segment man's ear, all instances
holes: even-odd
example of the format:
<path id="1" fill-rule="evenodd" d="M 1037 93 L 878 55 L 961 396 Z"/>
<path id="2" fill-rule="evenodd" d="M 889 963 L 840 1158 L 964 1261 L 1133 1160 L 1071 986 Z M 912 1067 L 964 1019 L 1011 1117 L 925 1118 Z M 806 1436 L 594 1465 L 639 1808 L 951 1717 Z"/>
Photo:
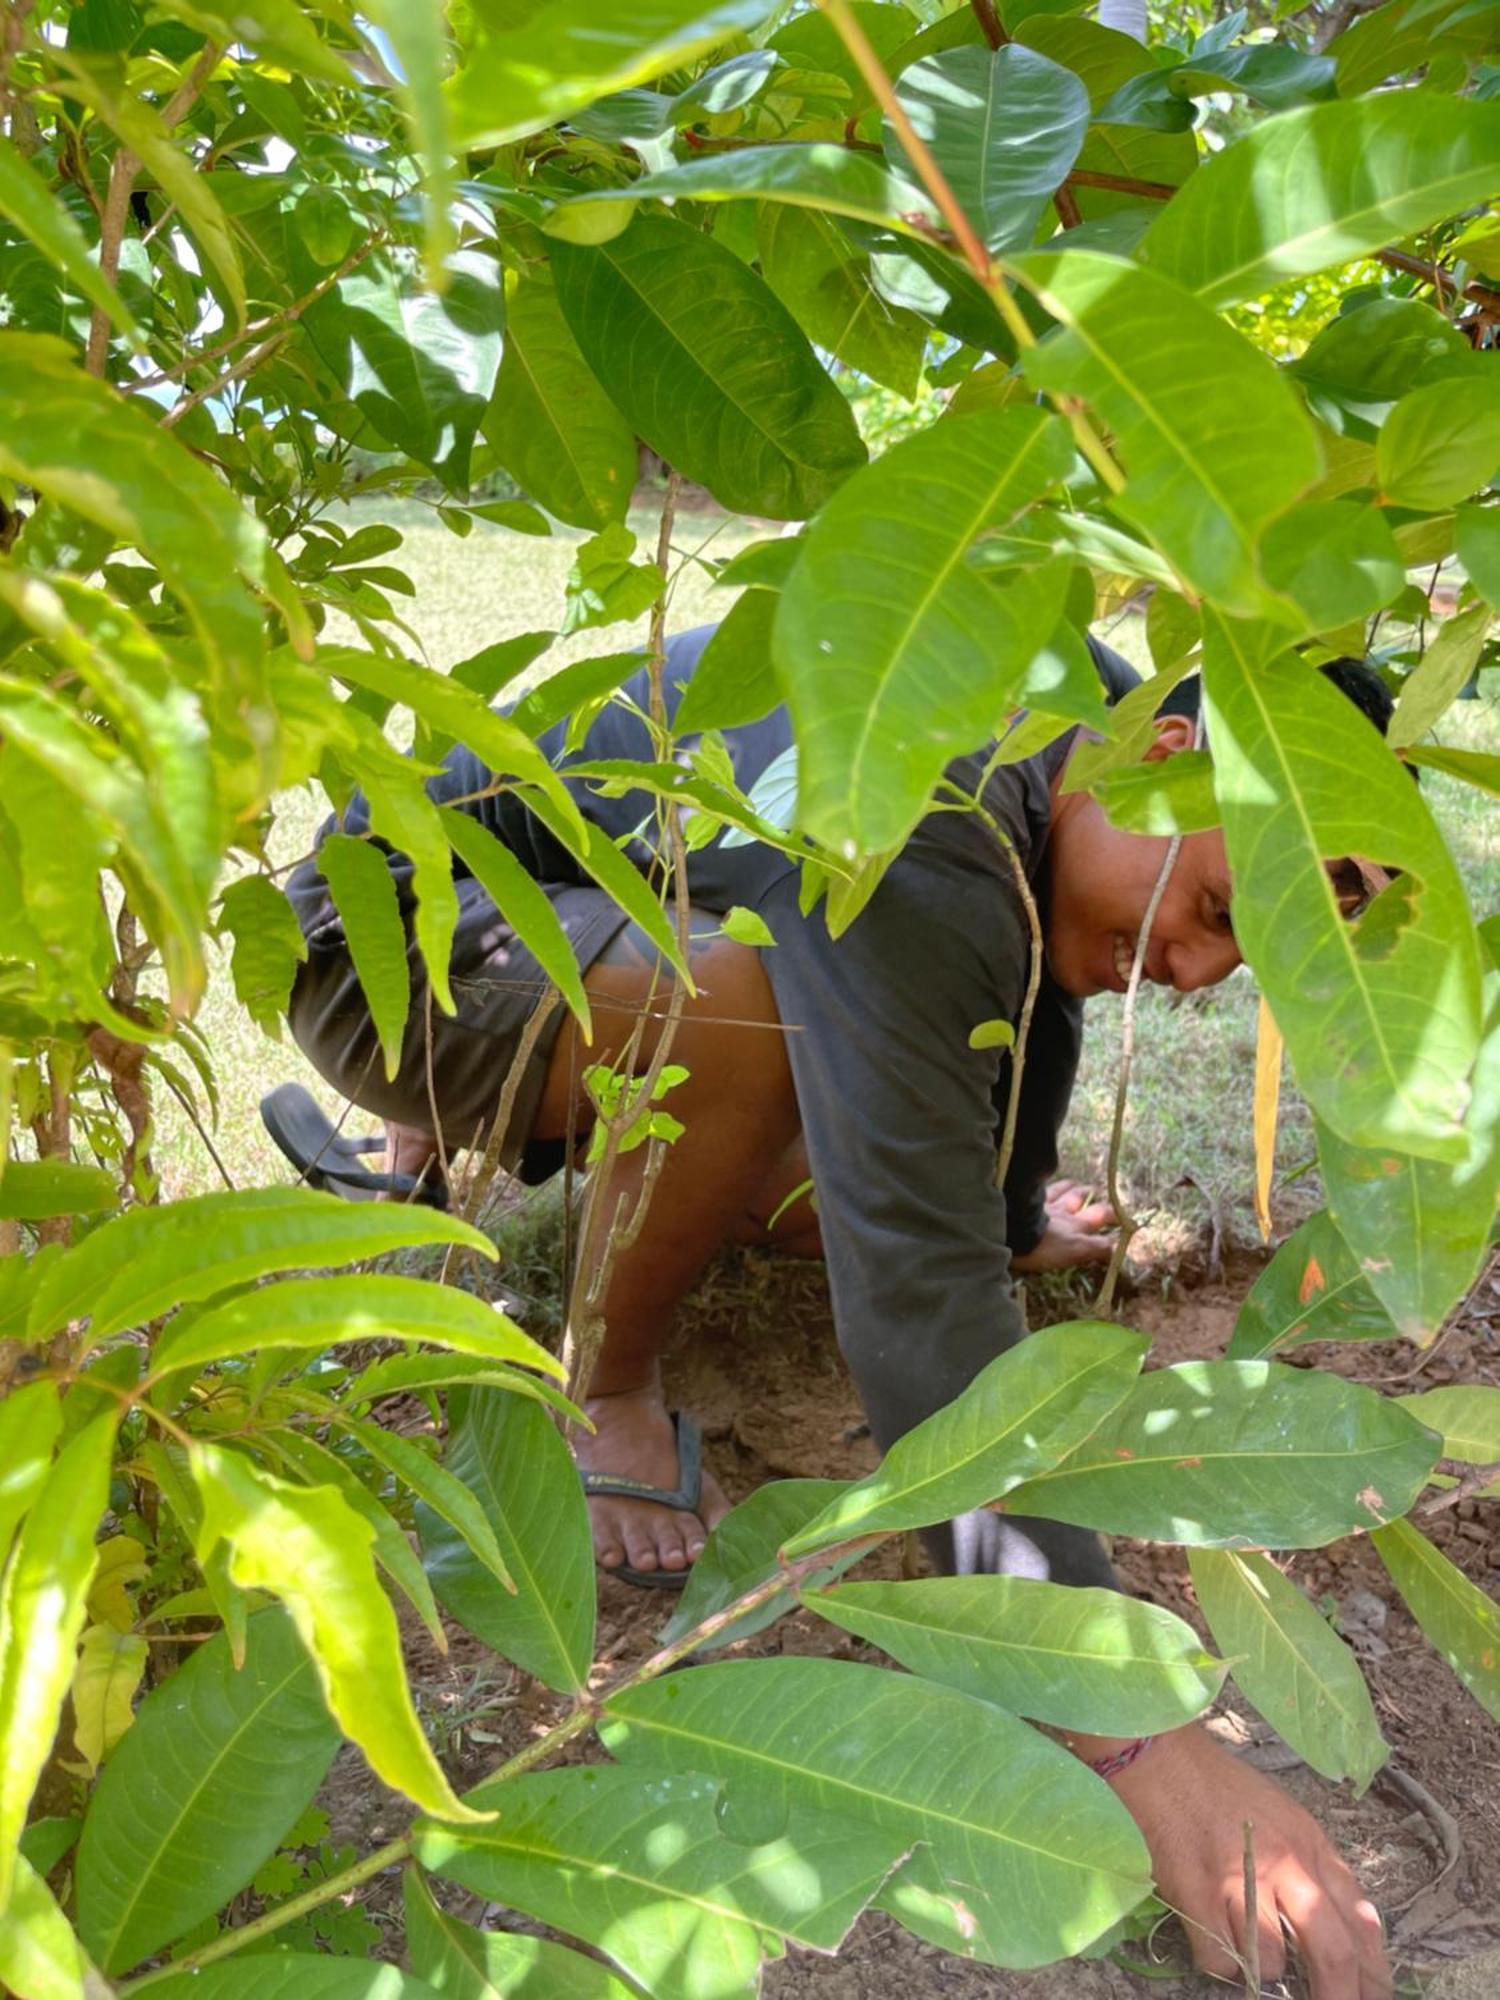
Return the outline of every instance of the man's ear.
<path id="1" fill-rule="evenodd" d="M 1154 740 L 1145 753 L 1144 761 L 1158 761 L 1193 746 L 1196 732 L 1194 722 L 1186 716 L 1173 714 L 1156 718 L 1153 725 L 1155 733 Z"/>

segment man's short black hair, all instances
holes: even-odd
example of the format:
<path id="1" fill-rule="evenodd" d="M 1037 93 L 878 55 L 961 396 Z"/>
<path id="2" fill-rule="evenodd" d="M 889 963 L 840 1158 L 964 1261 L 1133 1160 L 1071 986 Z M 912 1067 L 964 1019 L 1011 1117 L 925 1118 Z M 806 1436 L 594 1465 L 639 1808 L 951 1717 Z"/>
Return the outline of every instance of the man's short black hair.
<path id="1" fill-rule="evenodd" d="M 1320 670 L 1367 718 L 1384 736 L 1387 732 L 1395 703 L 1382 677 L 1368 661 L 1351 656 L 1341 656 L 1323 664 Z M 1179 715 L 1196 721 L 1200 711 L 1201 677 L 1194 673 L 1172 689 L 1157 712 L 1160 716 Z"/>

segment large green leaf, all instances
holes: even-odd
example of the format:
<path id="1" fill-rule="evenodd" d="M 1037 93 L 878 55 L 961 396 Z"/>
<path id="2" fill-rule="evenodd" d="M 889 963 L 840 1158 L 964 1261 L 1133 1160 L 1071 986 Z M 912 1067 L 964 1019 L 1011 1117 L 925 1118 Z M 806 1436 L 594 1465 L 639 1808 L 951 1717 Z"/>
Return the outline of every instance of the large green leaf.
<path id="1" fill-rule="evenodd" d="M 366 840 L 335 832 L 321 841 L 317 861 L 336 911 L 347 948 L 381 1046 L 386 1078 L 392 1081 L 399 1072 L 411 1001 L 411 980 L 407 936 L 395 884 L 386 854 Z"/>
<path id="2" fill-rule="evenodd" d="M 1055 1727 L 1106 1734 L 1148 1734 L 1181 1726 L 1200 1714 L 1217 1696 L 1226 1665 L 1208 1654 L 1190 1627 L 1167 1610 L 1112 1590 L 1067 1586 L 1024 1578 L 987 1575 L 920 1579 L 898 1583 L 858 1582 L 804 1594 L 804 1602 L 819 1615 L 879 1646 L 913 1672 Z"/>
<path id="3" fill-rule="evenodd" d="M 980 531 L 998 526 L 1059 481 L 1072 463 L 1072 444 L 1062 423 L 1027 405 L 949 419 L 898 444 L 849 482 L 819 515 L 778 604 L 773 639 L 777 669 L 796 721 L 800 760 L 800 817 L 810 833 L 845 852 L 878 852 L 898 844 L 911 829 L 948 758 L 985 740 L 1057 616 L 1039 596 L 1030 645 L 1006 628 L 995 590 L 962 559 Z"/>
<path id="4" fill-rule="evenodd" d="M 515 1588 L 496 1541 L 495 1531 L 478 1500 L 466 1486 L 411 1438 L 373 1423 L 342 1416 L 341 1426 L 359 1440 L 376 1463 L 388 1470 L 437 1517 L 453 1529 L 484 1568 L 508 1589 Z"/>
<path id="5" fill-rule="evenodd" d="M 345 393 L 379 436 L 437 474 L 451 490 L 467 486 L 471 449 L 495 385 L 505 316 L 502 276 L 498 261 L 487 249 L 471 248 L 451 252 L 443 263 L 443 293 L 430 291 L 409 253 L 379 250 L 318 297 L 301 317 L 309 341 Z M 322 277 L 289 222 L 288 245 L 295 280 L 309 289 Z"/>
<path id="6" fill-rule="evenodd" d="M 1437 1456 L 1438 1441 L 1393 1403 L 1362 1386 L 1331 1375 L 1257 1361 L 1189 1362 L 1148 1373 L 1091 1437 L 1056 1468 L 1033 1479 L 1003 1502 L 1003 1511 L 1048 1517 L 1146 1539 L 1214 1547 L 1314 1547 L 1399 1516 L 1420 1492 Z"/>
<path id="7" fill-rule="evenodd" d="M 114 1406 L 85 1425 L 57 1455 L 18 1534 L 0 1590 L 0 1910 L 9 1902 L 19 1838 L 32 1794 L 51 1753 L 61 1710 L 73 1675 L 76 1644 L 87 1618 L 87 1593 L 97 1562 L 95 1535 L 107 1498 L 118 1411 Z"/>
<path id="8" fill-rule="evenodd" d="M 439 1908 L 417 1869 L 408 1869 L 403 1883 L 407 1952 L 417 1973 L 427 1978 L 451 2000 L 631 2000 L 631 1992 L 600 1962 L 536 1936 L 473 1927 Z"/>
<path id="9" fill-rule="evenodd" d="M 243 1190 L 190 1198 L 163 1207 L 141 1206 L 106 1224 L 56 1262 L 38 1287 L 28 1322 L 31 1337 L 41 1337 L 88 1313 L 94 1339 L 150 1320 L 177 1305 L 191 1303 L 273 1273 L 306 1267 L 351 1264 L 398 1249 L 451 1242 L 495 1258 L 494 1244 L 470 1225 L 432 1209 L 392 1204 L 352 1204 L 302 1187 Z"/>
<path id="10" fill-rule="evenodd" d="M 776 592 L 754 588 L 745 590 L 718 624 L 697 662 L 674 719 L 674 733 L 688 735 L 714 728 L 721 729 L 760 720 L 780 705 L 781 697 L 772 659 L 772 635 L 777 606 Z"/>
<path id="11" fill-rule="evenodd" d="M 1381 1558 L 1412 1613 L 1437 1652 L 1491 1716 L 1500 1718 L 1500 1605 L 1475 1585 L 1408 1520 L 1397 1520 L 1384 1527 L 1372 1537 Z"/>
<path id="12" fill-rule="evenodd" d="M 1377 444 L 1377 471 L 1383 498 L 1397 507 L 1434 511 L 1453 506 L 1487 487 L 1500 467 L 1500 375 L 1485 364 L 1471 373 L 1424 384 L 1400 399 L 1381 428 Z M 1500 144 L 1500 118 L 1496 118 L 1496 140 Z"/>
<path id="13" fill-rule="evenodd" d="M 478 1834 L 419 1825 L 413 1844 L 424 1866 L 597 1946 L 620 1970 L 659 2000 L 705 2000 L 755 1991 L 770 1932 L 831 1953 L 903 1853 L 910 1834 L 885 1831 L 814 1811 L 783 1812 L 768 1834 L 755 1827 L 721 1829 L 718 1786 L 711 1777 L 589 1767 L 521 1777 L 472 1796 L 503 1808 L 498 1822 Z"/>
<path id="14" fill-rule="evenodd" d="M 879 159 L 836 145 L 817 142 L 757 147 L 701 158 L 642 177 L 623 186 L 576 197 L 556 208 L 547 224 L 547 234 L 578 244 L 608 241 L 627 226 L 635 203 L 653 197 L 713 202 L 750 199 L 811 209 L 820 215 L 841 214 L 918 235 L 924 222 L 935 225 L 936 211 L 922 189 L 890 172 Z"/>
<path id="15" fill-rule="evenodd" d="M 840 1493 L 820 1515 L 786 1541 L 788 1557 L 864 1534 L 925 1526 L 990 1503 L 1063 1459 L 1130 1392 L 1149 1344 L 1144 1337 L 1105 1322 L 1075 1322 L 1030 1336 L 990 1362 L 961 1394 L 891 1446 L 878 1469 Z"/>
<path id="16" fill-rule="evenodd" d="M 315 1794 L 339 1744 L 339 1733 L 324 1704 L 312 1662 L 285 1613 L 276 1607 L 253 1615 L 245 1626 L 245 1663 L 236 1670 L 227 1634 L 219 1633 L 189 1651 L 185 1660 L 140 1706 L 134 1724 L 106 1764 L 89 1806 L 76 1862 L 80 1934 L 106 1973 L 123 1972 L 212 1914 L 245 1887 Z"/>
<path id="17" fill-rule="evenodd" d="M 1230 866 L 1242 890 L 1234 905 L 1236 937 L 1276 1015 L 1299 1083 L 1321 1116 L 1352 1143 L 1401 1149 L 1440 1159 L 1463 1159 L 1470 1148 L 1459 1125 L 1479 1044 L 1481 968 L 1460 876 L 1423 800 L 1367 722 L 1328 681 L 1295 656 L 1265 659 L 1261 629 L 1233 625 L 1210 613 L 1206 616 L 1203 672 L 1208 727 Z M 1323 864 L 1352 854 L 1406 870 L 1355 923 L 1343 918 Z"/>
<path id="18" fill-rule="evenodd" d="M 62 1423 L 61 1403 L 56 1386 L 48 1380 L 14 1387 L 0 1404 L 0 1567 L 4 1562 L 16 1527 L 30 1509 L 45 1480 Z"/>
<path id="19" fill-rule="evenodd" d="M 1389 1754 L 1355 1655 L 1301 1592 L 1264 1555 L 1195 1549 L 1190 1552 L 1190 1567 L 1199 1605 L 1221 1650 L 1233 1659 L 1234 1681 L 1259 1711 L 1311 1767 L 1332 1780 L 1350 1778 L 1363 1791 Z"/>
<path id="20" fill-rule="evenodd" d="M 488 1360 L 517 1363 L 561 1377 L 561 1364 L 491 1302 L 463 1290 L 424 1279 L 380 1274 L 335 1278 L 292 1278 L 245 1293 L 170 1330 L 157 1342 L 152 1359 L 153 1375 L 200 1366 L 264 1349 L 321 1348 L 341 1342 L 376 1338 L 428 1343 Z"/>
<path id="21" fill-rule="evenodd" d="M 847 1482 L 825 1479 L 785 1479 L 766 1482 L 729 1511 L 714 1528 L 689 1573 L 676 1611 L 663 1632 L 664 1643 L 671 1643 L 776 1575 L 780 1568 L 779 1553 L 787 1538 L 823 1512 L 847 1486 Z M 704 1652 L 750 1636 L 781 1616 L 790 1607 L 790 1587 L 730 1624 L 698 1650 Z M 841 1556 L 820 1574 L 829 1581 L 859 1558 L 859 1551 Z"/>
<path id="22" fill-rule="evenodd" d="M 266 536 L 256 517 L 176 438 L 101 382 L 84 374 L 66 344 L 43 336 L 7 333 L 0 337 L 0 470 L 144 551 L 184 603 L 210 659 L 221 661 L 237 682 L 248 679 L 259 657 L 261 621 L 257 605 L 243 586 L 259 586 L 266 571 Z"/>
<path id="23" fill-rule="evenodd" d="M 42 1875 L 22 1853 L 17 1857 L 9 1902 L 0 1912 L 0 1986 L 17 2000 L 87 2000 L 100 1989 L 96 1974 L 90 1981 L 90 1968 L 77 1938 Z"/>
<path id="24" fill-rule="evenodd" d="M 1343 499 L 1303 501 L 1273 522 L 1262 537 L 1260 556 L 1267 585 L 1290 600 L 1307 630 L 1325 631 L 1366 616 L 1393 599 L 1405 583 L 1405 571 L 1396 542 L 1382 513 L 1361 502 Z"/>
<path id="25" fill-rule="evenodd" d="M 82 295 L 106 314 L 118 330 L 133 341 L 140 341 L 140 330 L 116 290 L 90 256 L 88 244 L 67 206 L 55 199 L 42 178 L 12 142 L 0 134 L 0 215 L 4 215 L 56 265 Z"/>
<path id="26" fill-rule="evenodd" d="M 1462 334 L 1434 306 L 1415 298 L 1378 297 L 1341 312 L 1319 332 L 1290 370 L 1315 392 L 1325 389 L 1361 403 L 1385 404 L 1401 396 L 1432 372 L 1442 372 L 1460 362 L 1467 365 L 1472 352 Z"/>
<path id="27" fill-rule="evenodd" d="M 1468 1383 L 1443 1387 L 1398 1398 L 1399 1403 L 1424 1424 L 1442 1435 L 1444 1457 L 1478 1465 L 1500 1462 L 1500 1388 Z"/>
<path id="28" fill-rule="evenodd" d="M 466 1386 L 491 1386 L 541 1401 L 575 1422 L 581 1417 L 576 1407 L 551 1386 L 508 1366 L 485 1364 L 464 1357 L 423 1352 L 390 1356 L 371 1364 L 349 1383 L 339 1399 L 344 1409 L 392 1395 L 402 1395 L 433 1387 Z"/>
<path id="29" fill-rule="evenodd" d="M 895 93 L 918 138 L 924 141 L 968 218 L 991 252 L 1028 247 L 1051 198 L 1075 162 L 1090 120 L 1086 86 L 1072 72 L 1035 51 L 1012 43 L 997 49 L 960 47 L 922 58 L 903 70 Z M 905 158 L 901 137 L 888 115 L 884 133 L 887 150 L 916 179 L 914 164 Z"/>
<path id="30" fill-rule="evenodd" d="M 152 1981 L 160 2000 L 441 2000 L 437 1988 L 391 1965 L 325 1956 L 275 1950 L 167 1974 Z"/>
<path id="31" fill-rule="evenodd" d="M 450 1524 L 420 1503 L 415 1511 L 424 1560 L 435 1591 L 445 1608 L 464 1628 L 549 1686 L 579 1693 L 586 1687 L 592 1660 L 595 1617 L 595 1585 L 591 1535 L 581 1482 L 565 1442 L 545 1407 L 500 1392 L 476 1390 L 468 1396 L 465 1414 L 447 1448 L 446 1467 L 476 1498 L 494 1530 L 502 1559 L 516 1586 L 507 1591 Z"/>
<path id="32" fill-rule="evenodd" d="M 484 435 L 499 462 L 533 498 L 560 519 L 578 528 L 596 529 L 625 518 L 637 477 L 636 434 L 610 401 L 578 349 L 549 282 L 541 277 L 508 278 L 504 352 L 493 397 L 483 421 Z"/>
<path id="33" fill-rule="evenodd" d="M 454 141 L 462 148 L 500 145 L 539 129 L 608 94 L 648 80 L 741 32 L 755 28 L 771 11 L 770 0 L 639 0 L 626 19 L 601 13 L 592 0 L 541 0 L 541 4 L 490 8 L 478 15 L 464 67 L 449 87 Z"/>
<path id="34" fill-rule="evenodd" d="M 96 1213 L 116 1206 L 120 1195 L 115 1175 L 104 1169 L 64 1160 L 10 1161 L 0 1182 L 0 1219 L 33 1221 L 56 1216 Z"/>
<path id="35" fill-rule="evenodd" d="M 859 254 L 835 225 L 817 210 L 768 201 L 759 210 L 757 239 L 763 276 L 811 340 L 832 357 L 909 399 L 915 395 L 921 374 L 928 326 L 918 315 L 888 302 L 876 287 L 867 257 Z"/>
<path id="36" fill-rule="evenodd" d="M 442 823 L 457 856 L 482 885 L 496 907 L 559 990 L 588 1036 L 591 1031 L 590 1009 L 574 949 L 547 894 L 503 843 L 477 820 L 456 809 L 442 809 Z"/>
<path id="37" fill-rule="evenodd" d="M 560 303 L 579 347 L 613 402 L 654 449 L 681 473 L 706 485 L 725 507 L 779 519 L 809 516 L 866 455 L 847 402 L 822 370 L 796 323 L 768 286 L 732 253 L 678 219 L 642 214 L 618 239 L 593 248 L 555 242 L 553 268 Z"/>
<path id="38" fill-rule="evenodd" d="M 1373 1292 L 1366 1273 L 1340 1233 L 1332 1214 L 1322 1209 L 1304 1221 L 1280 1247 L 1255 1282 L 1241 1308 L 1225 1358 L 1233 1360 L 1257 1359 L 1316 1340 L 1389 1339 L 1395 1331 L 1390 1316 Z"/>
<path id="39" fill-rule="evenodd" d="M 191 26 L 210 39 L 226 43 L 242 43 L 290 69 L 335 84 L 348 84 L 348 70 L 337 52 L 320 38 L 314 25 L 295 0 L 160 0 L 160 12 Z"/>
<path id="40" fill-rule="evenodd" d="M 1455 549 L 1458 559 L 1474 586 L 1493 608 L 1500 608 L 1500 508 L 1475 505 L 1459 507 L 1455 516 Z"/>
<path id="41" fill-rule="evenodd" d="M 1303 107 L 1266 120 L 1208 160 L 1164 210 L 1141 244 L 1141 257 L 1217 307 L 1257 296 L 1284 280 L 1344 263 L 1423 228 L 1494 192 L 1494 162 L 1500 154 L 1500 105 L 1409 90 Z"/>
<path id="42" fill-rule="evenodd" d="M 1149 1887 L 1149 1865 L 1141 1838 L 1115 1796 L 1064 1750 L 996 1707 L 934 1684 L 871 1667 L 817 1657 L 709 1664 L 621 1693 L 610 1701 L 601 1731 L 611 1752 L 644 1771 L 699 1770 L 724 1780 L 725 1810 L 751 1820 L 801 1806 L 844 1814 L 927 1849 L 881 1898 L 917 1934 L 960 1955 L 1010 1967 L 1041 1964 L 1082 1949 L 1137 1902 Z"/>
<path id="43" fill-rule="evenodd" d="M 307 944 L 290 903 L 267 874 L 249 874 L 228 885 L 221 899 L 218 929 L 233 938 L 231 970 L 236 998 L 267 1035 L 278 1037 L 299 965 L 307 959 Z"/>
<path id="44" fill-rule="evenodd" d="M 1062 327 L 1027 352 L 1023 362 L 1028 378 L 1051 393 L 1083 398 L 1110 433 L 1127 482 L 1113 503 L 1120 515 L 1147 534 L 1191 584 L 1229 609 L 1253 612 L 1264 598 L 1254 553 L 1263 528 L 1290 505 L 1321 470 L 1316 438 L 1298 396 L 1269 360 L 1205 306 L 1153 271 L 1085 251 L 1016 258 L 1015 271 Z M 1267 436 L 1278 439 L 1275 453 L 1264 449 Z"/>
<path id="45" fill-rule="evenodd" d="M 333 1487 L 296 1487 L 257 1470 L 243 1455 L 199 1442 L 191 1448 L 190 1465 L 204 1508 L 197 1544 L 200 1562 L 208 1559 L 221 1541 L 229 1545 L 229 1576 L 242 1588 L 268 1590 L 283 1600 L 314 1662 L 325 1699 L 342 1729 L 358 1744 L 375 1773 L 426 1810 L 445 1820 L 468 1821 L 481 1817 L 455 1796 L 421 1728 L 408 1691 L 395 1615 L 378 1582 L 370 1551 L 374 1532 Z"/>

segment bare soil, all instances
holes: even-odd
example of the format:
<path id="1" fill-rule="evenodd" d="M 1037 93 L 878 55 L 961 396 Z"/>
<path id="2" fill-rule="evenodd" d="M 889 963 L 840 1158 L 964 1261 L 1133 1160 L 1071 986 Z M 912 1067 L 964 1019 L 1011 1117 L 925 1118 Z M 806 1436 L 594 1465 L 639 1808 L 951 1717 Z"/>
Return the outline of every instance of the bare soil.
<path id="1" fill-rule="evenodd" d="M 1439 1660 L 1398 1601 L 1370 1544 L 1361 1537 L 1295 1558 L 1290 1574 L 1330 1611 L 1359 1655 L 1394 1757 L 1363 1799 L 1310 1773 L 1231 1688 L 1210 1725 L 1261 1768 L 1269 1770 L 1325 1825 L 1388 1920 L 1405 1996 L 1469 1993 L 1439 1976 L 1500 1947 L 1500 1732 Z M 855 1396 L 835 1348 L 822 1270 L 742 1254 L 715 1266 L 690 1305 L 667 1373 L 671 1399 L 699 1416 L 712 1466 L 735 1500 L 771 1477 L 860 1475 L 875 1462 Z M 1089 2000 L 1183 2000 L 1206 1987 L 1184 1971 L 1187 1956 L 1174 1924 L 1127 1948 L 1156 1975 L 1149 1980 L 1115 1962 L 1071 1963 L 1028 1974 L 1001 1973 L 941 1954 L 877 1913 L 863 1919 L 836 1961 L 798 1951 L 768 1969 L 763 1990 L 773 2000 Z M 439 1726 L 454 1780 L 470 1784 L 549 1724 L 560 1705 L 456 1628 L 445 1658 L 417 1631 L 408 1654 L 421 1705 Z M 1500 1385 L 1500 1260 L 1495 1260 L 1436 1346 L 1424 1355 L 1401 1343 L 1309 1349 L 1300 1357 L 1398 1393 L 1460 1381 Z M 1125 1303 L 1125 1318 L 1152 1334 L 1154 1364 L 1221 1355 L 1259 1261 L 1239 1254 L 1213 1283 L 1156 1274 Z M 602 1578 L 596 1667 L 601 1684 L 648 1653 L 671 1601 Z M 1493 1510 L 1469 1502 L 1423 1525 L 1481 1589 L 1500 1590 L 1500 1547 Z M 1184 1557 L 1172 1548 L 1119 1541 L 1114 1556 L 1129 1589 L 1201 1626 Z M 332 1776 L 328 1800 L 340 1836 L 370 1840 L 399 1830 L 400 1803 L 377 1793 L 363 1764 L 347 1750 Z M 802 1612 L 747 1643 L 745 1650 L 879 1659 L 874 1650 Z M 887 1547 L 864 1574 L 895 1573 L 899 1552 Z M 375 1884 L 377 1914 L 388 1887 Z M 1500 1988 L 1492 1967 L 1485 1995 Z"/>

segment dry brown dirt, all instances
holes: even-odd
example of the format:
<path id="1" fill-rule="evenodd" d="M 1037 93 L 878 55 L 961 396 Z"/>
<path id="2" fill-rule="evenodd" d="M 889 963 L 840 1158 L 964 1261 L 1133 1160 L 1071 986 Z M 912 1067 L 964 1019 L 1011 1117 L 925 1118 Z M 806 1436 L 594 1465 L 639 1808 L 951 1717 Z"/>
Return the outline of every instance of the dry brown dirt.
<path id="1" fill-rule="evenodd" d="M 1500 1947 L 1500 1731 L 1439 1661 L 1395 1596 L 1369 1543 L 1359 1538 L 1295 1558 L 1290 1574 L 1333 1614 L 1360 1656 L 1400 1779 L 1379 1778 L 1362 1800 L 1306 1770 L 1231 1689 L 1212 1724 L 1247 1757 L 1276 1775 L 1332 1835 L 1387 1918 L 1404 1996 L 1471 1991 L 1434 1981 Z M 834 1342 L 823 1275 L 815 1266 L 776 1265 L 746 1253 L 716 1265 L 690 1305 L 667 1372 L 671 1399 L 700 1417 L 712 1466 L 734 1499 L 777 1476 L 859 1476 L 875 1461 Z M 878 1913 L 862 1920 L 837 1961 L 798 1951 L 768 1969 L 763 1992 L 773 2000 L 1147 2000 L 1232 1990 L 1185 1977 L 1182 1940 L 1170 1923 L 1151 1943 L 1128 1948 L 1151 1962 L 1152 1980 L 1111 1962 L 1073 1963 L 1022 1975 L 973 1966 L 920 1943 Z M 447 1760 L 456 1780 L 471 1784 L 560 1713 L 558 1704 L 456 1628 L 446 1658 L 417 1633 L 408 1654 L 421 1705 L 448 1728 Z M 1309 1349 L 1303 1357 L 1397 1393 L 1458 1381 L 1500 1385 L 1500 1259 L 1427 1355 L 1400 1344 Z M 1241 1256 L 1211 1285 L 1156 1275 L 1136 1288 L 1122 1315 L 1153 1336 L 1153 1363 L 1221 1355 L 1259 1263 Z M 597 1679 L 602 1683 L 644 1656 L 670 1610 L 661 1595 L 601 1580 Z M 1114 1555 L 1129 1588 L 1200 1625 L 1184 1558 L 1175 1549 L 1120 1541 Z M 1439 1544 L 1480 1588 L 1500 1589 L 1495 1511 L 1470 1503 L 1425 1524 Z M 399 1802 L 377 1795 L 361 1762 L 346 1750 L 330 1782 L 337 1829 L 344 1837 L 381 1838 L 400 1826 Z M 873 1650 L 802 1612 L 748 1643 L 747 1649 L 878 1659 Z M 376 1884 L 375 1908 L 396 1909 L 395 1885 Z M 455 1912 L 475 1918 L 478 1906 L 454 1899 Z M 894 1551 L 872 1558 L 893 1574 Z M 1302 1999 L 1296 1981 L 1275 1991 Z M 1500 1975 L 1481 1990 L 1500 1994 Z"/>

